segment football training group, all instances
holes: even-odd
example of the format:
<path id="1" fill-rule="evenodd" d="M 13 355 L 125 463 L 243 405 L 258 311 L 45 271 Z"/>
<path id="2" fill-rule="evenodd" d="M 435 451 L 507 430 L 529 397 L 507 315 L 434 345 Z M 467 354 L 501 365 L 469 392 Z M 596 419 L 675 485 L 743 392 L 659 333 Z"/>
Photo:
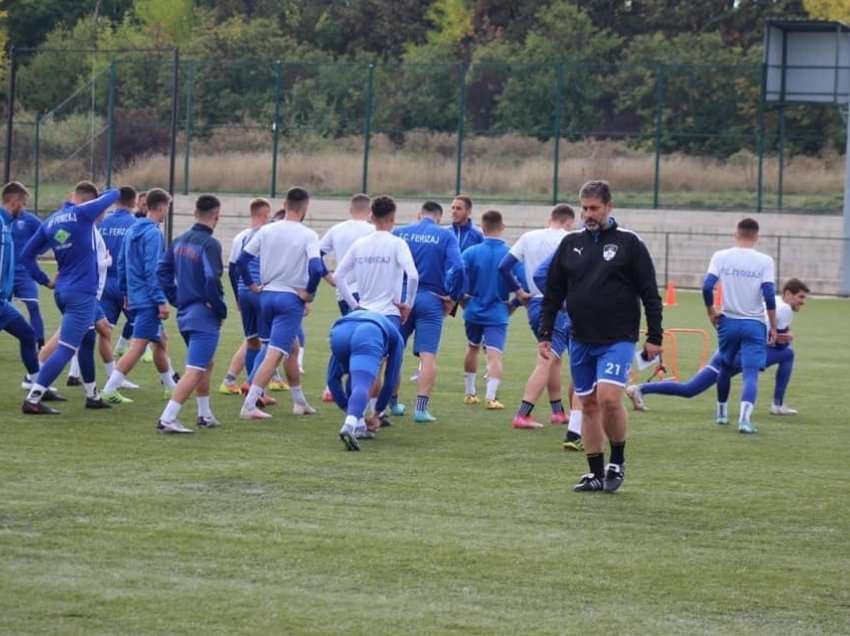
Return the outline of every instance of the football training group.
<path id="1" fill-rule="evenodd" d="M 410 409 L 413 421 L 424 426 L 436 422 L 430 407 L 445 316 L 462 309 L 468 347 L 464 360 L 465 403 L 498 413 L 506 407 L 498 400 L 510 315 L 523 306 L 538 349 L 524 353 L 537 359 L 511 423 L 517 429 L 541 428 L 532 411 L 546 390 L 552 424 L 567 425 L 564 449 L 585 452 L 589 469 L 573 488 L 577 491 L 616 491 L 624 481 L 627 422 L 624 395 L 641 411 L 649 394 L 691 397 L 717 385 L 717 425 L 728 425 L 731 378 L 742 375 L 738 431 L 753 435 L 759 371 L 777 365 L 771 415 L 795 415 L 783 401 L 793 370 L 791 318 L 804 304 L 809 290 L 801 280 L 791 278 L 776 290 L 773 258 L 755 249 L 760 226 L 751 217 L 738 221 L 733 246 L 715 253 L 708 264 L 702 292 L 708 319 L 717 331 L 718 351 L 693 378 L 628 385 L 633 363 L 660 361 L 663 343 L 662 308 L 652 256 L 638 235 L 616 223 L 609 184 L 591 180 L 580 188 L 578 215 L 567 203 L 554 206 L 544 227 L 524 233 L 511 247 L 503 238 L 506 223 L 500 211 L 488 210 L 474 223 L 471 198 L 461 195 L 452 199 L 449 225 L 439 202 L 426 201 L 413 224 L 395 226 L 396 204 L 390 196 L 353 195 L 349 219 L 330 228 L 322 237 L 304 224 L 311 198 L 304 188 L 291 187 L 280 210 L 261 197 L 250 203 L 250 224 L 234 238 L 226 267 L 245 337 L 232 357 L 217 393 L 244 396 L 239 418 L 250 420 L 272 419 L 273 391 L 289 389 L 294 416 L 315 414 L 301 387 L 305 316 L 323 280 L 335 289 L 340 316 L 329 328 L 327 382 L 322 398 L 343 410 L 339 439 L 351 452 Z M 179 414 L 193 393 L 197 404 L 197 430 L 219 426 L 210 403 L 212 375 L 222 324 L 229 314 L 223 288 L 224 258 L 214 231 L 223 212 L 216 196 L 202 195 L 195 200 L 194 225 L 167 245 L 160 227 L 173 201 L 162 188 L 137 193 L 131 186 L 100 192 L 91 181 L 77 184 L 66 203 L 43 220 L 26 211 L 29 191 L 14 180 L 3 187 L 0 214 L 0 328 L 17 338 L 25 372 L 23 414 L 59 416 L 49 404 L 65 401 L 53 385 L 68 366 L 68 385 L 84 387 L 86 409 L 132 409 L 132 372 L 140 360 L 152 361 L 169 400 L 154 426 L 164 435 L 196 432 L 180 423 Z M 403 356 L 409 342 L 418 360 L 415 401 L 409 409 L 398 400 Z M 171 367 L 166 321 L 175 309 L 177 330 L 187 345 L 183 376 Z M 56 334 L 45 334 L 39 306 L 39 285 L 51 289 L 62 320 Z M 477 384 L 480 356 L 486 360 L 486 390 L 481 401 Z M 49 251 L 58 271 L 52 278 L 42 270 L 39 258 Z M 95 349 L 107 369 L 102 390 L 97 389 Z M 562 361 L 568 360 L 571 382 L 562 402 Z M 715 309 L 713 289 L 722 283 L 723 305 Z M 15 297 L 26 306 L 28 321 L 12 303 Z M 646 319 L 646 337 L 641 343 L 641 307 Z"/>

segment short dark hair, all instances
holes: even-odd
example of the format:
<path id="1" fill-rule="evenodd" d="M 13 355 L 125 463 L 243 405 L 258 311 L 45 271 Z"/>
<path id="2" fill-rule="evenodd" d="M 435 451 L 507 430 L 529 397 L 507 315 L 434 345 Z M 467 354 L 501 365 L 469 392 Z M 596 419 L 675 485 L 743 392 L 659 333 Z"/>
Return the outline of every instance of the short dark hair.
<path id="1" fill-rule="evenodd" d="M 795 295 L 801 292 L 810 293 L 810 289 L 804 282 L 799 279 L 795 278 L 790 278 L 784 285 L 782 291 L 783 293 L 788 292 Z"/>
<path id="2" fill-rule="evenodd" d="M 435 201 L 429 200 L 424 202 L 421 209 L 425 212 L 434 215 L 442 215 L 443 209 L 441 205 Z"/>
<path id="3" fill-rule="evenodd" d="M 745 218 L 740 220 L 737 225 L 737 232 L 745 236 L 753 236 L 759 233 L 759 223 L 754 219 L 750 217 Z"/>
<path id="4" fill-rule="evenodd" d="M 467 195 L 463 194 L 459 194 L 454 197 L 454 200 L 459 200 L 463 202 L 467 210 L 471 210 L 473 206 L 472 199 Z"/>
<path id="5" fill-rule="evenodd" d="M 562 222 L 568 219 L 575 219 L 575 213 L 572 207 L 567 204 L 562 203 L 555 206 L 551 211 L 550 218 L 557 221 Z"/>
<path id="6" fill-rule="evenodd" d="M 482 226 L 485 232 L 489 233 L 500 230 L 504 227 L 503 218 L 502 214 L 497 210 L 487 210 L 482 216 Z"/>
<path id="7" fill-rule="evenodd" d="M 251 215 L 255 215 L 261 208 L 268 207 L 271 211 L 271 204 L 269 200 L 261 197 L 259 197 L 252 200 L 249 205 L 249 210 Z"/>
<path id="8" fill-rule="evenodd" d="M 86 200 L 91 200 L 97 198 L 99 194 L 97 187 L 90 181 L 84 181 L 77 182 L 74 191 L 76 195 Z"/>
<path id="9" fill-rule="evenodd" d="M 580 188 L 579 195 L 579 199 L 589 199 L 594 198 L 599 200 L 604 204 L 608 204 L 612 201 L 610 186 L 608 182 L 603 180 L 592 180 L 587 182 Z"/>
<path id="10" fill-rule="evenodd" d="M 371 201 L 369 195 L 363 193 L 359 193 L 352 196 L 350 200 L 350 204 L 355 207 L 364 208 L 369 208 Z"/>
<path id="11" fill-rule="evenodd" d="M 5 185 L 2 190 L 2 200 L 6 201 L 9 197 L 14 196 L 21 195 L 25 197 L 29 197 L 30 193 L 24 185 L 17 181 L 12 181 Z"/>
<path id="12" fill-rule="evenodd" d="M 208 216 L 221 207 L 220 199 L 213 195 L 206 194 L 198 197 L 195 204 L 195 209 L 199 216 Z"/>
<path id="13" fill-rule="evenodd" d="M 371 205 L 371 209 L 372 215 L 376 218 L 382 219 L 396 212 L 396 203 L 389 195 L 381 195 L 372 200 Z"/>
<path id="14" fill-rule="evenodd" d="M 147 200 L 146 202 L 149 209 L 154 209 L 164 204 L 170 203 L 171 197 L 164 189 L 158 188 L 152 188 L 147 194 Z"/>
<path id="15" fill-rule="evenodd" d="M 148 192 L 143 190 L 137 193 L 137 199 L 140 198 L 147 197 Z"/>
<path id="16" fill-rule="evenodd" d="M 123 186 L 119 188 L 119 195 L 118 204 L 124 207 L 130 207 L 135 203 L 138 195 L 135 189 L 130 186 Z"/>
<path id="17" fill-rule="evenodd" d="M 304 210 L 310 200 L 310 196 L 307 190 L 301 187 L 296 186 L 288 189 L 286 196 L 286 210 L 300 211 Z"/>

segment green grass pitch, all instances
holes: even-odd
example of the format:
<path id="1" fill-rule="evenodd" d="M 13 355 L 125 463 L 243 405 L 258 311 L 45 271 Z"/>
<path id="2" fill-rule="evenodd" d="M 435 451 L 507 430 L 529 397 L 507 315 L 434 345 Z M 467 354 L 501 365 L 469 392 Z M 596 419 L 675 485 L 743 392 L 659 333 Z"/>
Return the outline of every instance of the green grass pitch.
<path id="1" fill-rule="evenodd" d="M 516 432 L 508 425 L 534 357 L 523 309 L 512 320 L 502 397 L 509 409 L 498 415 L 462 403 L 462 320 L 448 319 L 433 410 L 439 422 L 423 427 L 401 417 L 359 453 L 346 453 L 335 435 L 342 417 L 335 407 L 319 403 L 327 354 L 326 335 L 335 314 L 334 292 L 323 286 L 307 325 L 308 336 L 305 387 L 320 415 L 295 419 L 286 393 L 269 423 L 241 423 L 237 418 L 240 399 L 214 395 L 213 408 L 225 427 L 174 439 L 153 432 L 164 399 L 152 365 L 139 365 L 130 378 L 143 385 L 134 404 L 102 412 L 85 412 L 80 391 L 60 387 L 71 399 L 58 418 L 26 418 L 19 413 L 21 368 L 14 339 L 0 335 L 0 405 L 0 634 L 590 634 L 845 634 L 850 632 L 850 506 L 847 301 L 812 299 L 795 320 L 797 364 L 787 400 L 801 415 L 784 419 L 767 416 L 774 374 L 764 374 L 755 418 L 762 432 L 749 438 L 713 425 L 713 394 L 690 400 L 649 397 L 649 413 L 632 414 L 625 486 L 615 495 L 571 493 L 571 486 L 586 467 L 583 457 L 560 451 L 563 428 Z M 680 306 L 666 310 L 667 327 L 703 327 L 706 322 L 696 294 L 681 294 Z M 236 312 L 227 321 L 218 357 L 217 381 L 240 337 Z M 180 368 L 185 351 L 170 320 L 175 366 Z M 51 297 L 41 294 L 50 330 L 58 324 Z M 405 378 L 402 397 L 410 405 L 414 391 Z M 184 422 L 194 422 L 194 400 L 184 409 Z M 733 383 L 733 416 L 740 384 Z"/>

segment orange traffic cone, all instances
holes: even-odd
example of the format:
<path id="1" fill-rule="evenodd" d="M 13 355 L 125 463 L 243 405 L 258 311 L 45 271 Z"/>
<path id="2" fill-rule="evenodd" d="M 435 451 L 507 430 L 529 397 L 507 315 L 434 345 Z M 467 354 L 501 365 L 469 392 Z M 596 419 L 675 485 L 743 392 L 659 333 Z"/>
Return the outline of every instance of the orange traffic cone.
<path id="1" fill-rule="evenodd" d="M 714 298 L 713 302 L 714 306 L 718 310 L 722 308 L 723 302 L 723 293 L 722 284 L 718 282 L 714 289 Z"/>
<path id="2" fill-rule="evenodd" d="M 669 281 L 666 288 L 666 292 L 665 297 L 664 306 L 676 306 L 677 302 L 676 289 L 673 281 Z"/>

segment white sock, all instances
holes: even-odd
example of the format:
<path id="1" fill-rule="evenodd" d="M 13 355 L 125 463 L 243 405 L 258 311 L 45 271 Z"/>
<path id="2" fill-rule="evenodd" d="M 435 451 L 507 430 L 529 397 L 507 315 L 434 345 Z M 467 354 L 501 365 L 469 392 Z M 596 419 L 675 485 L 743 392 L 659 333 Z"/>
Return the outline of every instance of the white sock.
<path id="1" fill-rule="evenodd" d="M 31 383 L 35 382 L 38 376 L 38 372 L 34 373 L 28 373 L 26 376 L 27 380 Z"/>
<path id="2" fill-rule="evenodd" d="M 464 372 L 465 393 L 468 395 L 477 395 L 476 382 L 477 373 Z"/>
<path id="3" fill-rule="evenodd" d="M 74 377 L 79 378 L 81 374 L 77 355 L 74 355 L 72 358 L 69 369 L 69 374 L 68 372 L 69 377 Z"/>
<path id="4" fill-rule="evenodd" d="M 159 374 L 162 383 L 165 388 L 169 390 L 173 390 L 176 386 L 176 384 L 173 379 L 173 371 L 170 370 Z"/>
<path id="5" fill-rule="evenodd" d="M 306 398 L 300 386 L 291 386 L 290 391 L 293 401 L 302 404 L 306 404 Z"/>
<path id="6" fill-rule="evenodd" d="M 124 374 L 117 369 L 116 368 L 109 377 L 108 381 L 104 387 L 103 391 L 108 394 L 116 391 L 118 387 L 120 387 L 126 378 L 125 374 Z"/>
<path id="7" fill-rule="evenodd" d="M 198 415 L 205 418 L 211 418 L 212 414 L 209 396 L 197 396 L 196 399 Z"/>
<path id="8" fill-rule="evenodd" d="M 569 414 L 568 431 L 576 434 L 581 436 L 582 430 L 582 410 L 573 410 L 571 409 Z"/>
<path id="9" fill-rule="evenodd" d="M 40 402 L 42 397 L 44 393 L 48 388 L 44 386 L 33 382 L 32 386 L 28 394 L 27 399 L 28 401 L 36 403 Z"/>
<path id="10" fill-rule="evenodd" d="M 358 418 L 352 415 L 347 415 L 345 418 L 343 428 L 357 429 L 358 424 Z"/>
<path id="11" fill-rule="evenodd" d="M 90 383 L 84 383 L 84 388 L 86 397 L 94 399 L 97 395 L 96 382 L 92 382 Z"/>
<path id="12" fill-rule="evenodd" d="M 263 395 L 263 388 L 255 384 L 251 384 L 243 405 L 244 408 L 248 410 L 252 410 L 256 409 L 257 400 Z"/>
<path id="13" fill-rule="evenodd" d="M 108 362 L 104 363 L 105 370 L 106 374 L 107 377 L 111 376 L 115 366 L 114 361 L 112 362 Z"/>
<path id="14" fill-rule="evenodd" d="M 716 418 L 728 418 L 728 403 L 724 403 L 718 402 L 716 406 Z"/>
<path id="15" fill-rule="evenodd" d="M 368 404 L 368 411 L 374 414 L 376 411 L 377 398 L 370 398 Z"/>
<path id="16" fill-rule="evenodd" d="M 172 422 L 176 420 L 183 405 L 173 400 L 169 400 L 161 415 L 160 419 L 165 422 Z"/>
<path id="17" fill-rule="evenodd" d="M 172 366 L 172 363 L 170 359 L 171 358 L 167 358 L 168 369 L 167 371 L 172 377 L 175 373 L 175 371 Z"/>
<path id="18" fill-rule="evenodd" d="M 739 422 L 749 422 L 751 417 L 752 412 L 754 407 L 753 403 L 745 401 L 741 401 Z"/>
<path id="19" fill-rule="evenodd" d="M 303 369 L 303 364 L 305 349 L 306 348 L 302 347 L 299 350 L 297 357 L 299 369 Z"/>
<path id="20" fill-rule="evenodd" d="M 486 400 L 495 400 L 496 398 L 497 392 L 501 382 L 501 379 L 495 378 L 488 378 L 486 385 Z"/>

